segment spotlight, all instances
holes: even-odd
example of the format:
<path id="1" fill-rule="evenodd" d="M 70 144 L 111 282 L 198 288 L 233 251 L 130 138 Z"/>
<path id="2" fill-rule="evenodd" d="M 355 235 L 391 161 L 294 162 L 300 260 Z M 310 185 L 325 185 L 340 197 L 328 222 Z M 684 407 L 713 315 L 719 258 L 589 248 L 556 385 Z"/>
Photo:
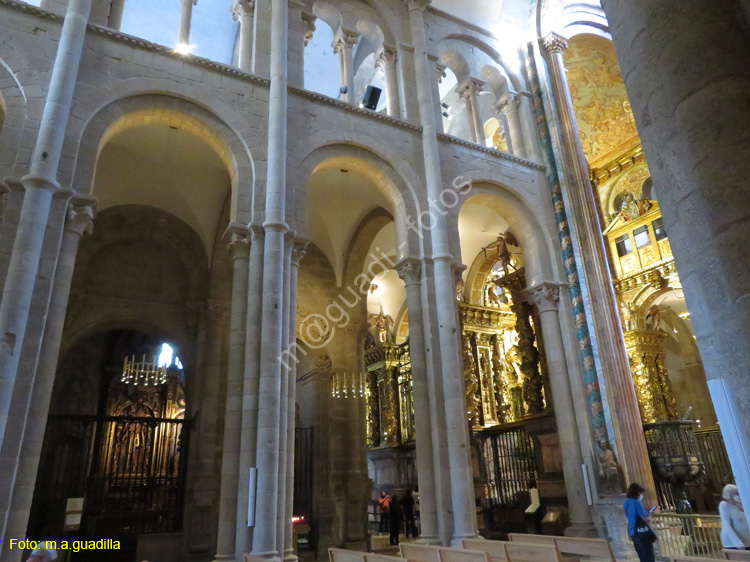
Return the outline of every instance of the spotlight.
<path id="1" fill-rule="evenodd" d="M 449 105 L 444 102 L 442 102 L 441 105 L 444 109 L 448 110 L 450 107 Z"/>

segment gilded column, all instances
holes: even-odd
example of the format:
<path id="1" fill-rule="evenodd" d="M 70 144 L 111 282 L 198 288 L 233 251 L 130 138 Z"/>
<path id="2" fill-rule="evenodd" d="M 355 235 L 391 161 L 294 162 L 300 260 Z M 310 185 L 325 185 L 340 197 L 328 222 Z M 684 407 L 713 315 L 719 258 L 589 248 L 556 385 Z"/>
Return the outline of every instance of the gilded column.
<path id="1" fill-rule="evenodd" d="M 354 97 L 354 80 L 353 57 L 353 48 L 358 42 L 359 38 L 358 34 L 340 29 L 334 41 L 334 52 L 340 56 L 341 74 L 341 79 L 342 85 L 346 86 L 347 91 L 342 96 L 343 101 L 354 104 L 356 101 Z"/>
<path id="2" fill-rule="evenodd" d="M 0 450 L 5 430 L 20 357 L 28 322 L 33 292 L 39 269 L 42 247 L 51 207 L 53 194 L 60 189 L 56 178 L 80 64 L 86 29 L 91 9 L 92 0 L 71 0 L 67 8 L 35 148 L 31 159 L 30 172 L 21 179 L 25 191 L 8 271 L 0 306 Z"/>
<path id="3" fill-rule="evenodd" d="M 383 44 L 380 48 L 376 55 L 376 66 L 383 68 L 385 75 L 387 110 L 389 116 L 397 118 L 401 118 L 401 111 L 399 93 L 397 66 L 397 57 L 395 48 Z"/>
<path id="4" fill-rule="evenodd" d="M 663 342 L 668 336 L 662 332 L 657 332 L 641 330 L 633 330 L 625 333 L 625 340 L 636 390 L 641 417 L 644 424 L 660 421 L 674 420 L 679 419 L 674 396 L 669 378 L 664 365 L 664 353 L 662 349 Z"/>
<path id="5" fill-rule="evenodd" d="M 553 33 L 544 38 L 543 48 L 547 55 L 550 85 L 561 127 L 559 134 L 561 160 L 572 208 L 576 210 L 576 223 L 581 252 L 587 258 L 583 265 L 590 302 L 596 303 L 596 314 L 592 317 L 600 358 L 601 374 L 605 377 L 613 411 L 618 412 L 614 422 L 619 430 L 618 441 L 627 480 L 641 482 L 649 491 L 654 489 L 652 474 L 626 352 L 623 342 L 622 331 L 594 196 L 582 147 L 562 55 L 567 46 L 565 39 Z M 598 382 L 595 389 L 598 395 Z M 585 388 L 589 388 L 588 379 Z"/>
<path id="6" fill-rule="evenodd" d="M 232 222 L 229 227 L 230 240 L 228 246 L 233 264 L 232 295 L 228 368 L 228 377 L 226 389 L 226 412 L 225 416 L 217 546 L 215 562 L 235 560 L 235 554 L 239 475 L 239 461 L 241 444 L 242 406 L 247 318 L 247 300 L 249 265 L 249 231 L 247 227 Z"/>
<path id="7" fill-rule="evenodd" d="M 252 72 L 253 27 L 254 29 L 254 12 L 255 4 L 254 0 L 234 0 L 231 7 L 231 11 L 234 21 L 239 21 L 240 25 L 240 31 L 238 55 L 238 67 L 245 72 Z"/>
<path id="8" fill-rule="evenodd" d="M 68 207 L 57 266 L 55 271 L 46 323 L 30 400 L 29 410 L 18 457 L 18 466 L 24 469 L 15 471 L 4 529 L 4 539 L 0 547 L 0 557 L 4 560 L 7 553 L 4 548 L 10 538 L 25 537 L 40 458 L 58 359 L 71 285 L 79 243 L 83 236 L 92 233 L 95 201 L 86 197 L 75 197 Z"/>
<path id="9" fill-rule="evenodd" d="M 432 254 L 437 323 L 435 327 L 439 338 L 440 366 L 439 378 L 443 388 L 447 434 L 447 450 L 451 479 L 451 496 L 453 527 L 452 545 L 460 546 L 462 539 L 477 536 L 476 512 L 469 446 L 469 431 L 466 417 L 459 345 L 456 288 L 452 269 L 453 257 L 450 250 L 447 220 L 439 213 L 434 213 L 434 226 L 429 232 L 432 244 Z M 433 98 L 434 71 L 427 54 L 427 41 L 425 31 L 424 11 L 429 3 L 425 0 L 406 0 L 415 55 L 415 73 L 418 93 L 426 185 L 428 197 L 438 201 L 443 186 L 437 137 L 435 108 L 440 102 Z"/>
<path id="10" fill-rule="evenodd" d="M 565 531 L 565 535 L 578 536 L 596 536 L 596 530 L 587 500 L 585 484 L 582 469 L 583 461 L 577 425 L 558 312 L 560 287 L 557 283 L 544 283 L 526 290 L 528 298 L 537 308 L 544 338 L 550 384 L 554 400 L 554 411 L 563 463 L 563 467 L 571 526 Z"/>

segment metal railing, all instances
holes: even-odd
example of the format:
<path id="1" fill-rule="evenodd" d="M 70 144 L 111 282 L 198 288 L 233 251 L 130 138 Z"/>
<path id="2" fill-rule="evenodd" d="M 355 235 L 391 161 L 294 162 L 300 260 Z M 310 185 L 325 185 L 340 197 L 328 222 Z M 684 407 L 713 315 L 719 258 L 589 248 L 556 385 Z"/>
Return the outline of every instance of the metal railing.
<path id="1" fill-rule="evenodd" d="M 723 558 L 720 536 L 721 528 L 721 523 L 719 515 L 681 515 L 670 513 L 663 513 L 652 516 L 651 525 L 660 540 L 656 543 L 660 549 L 662 557 L 670 558 L 684 556 L 712 558 Z"/>

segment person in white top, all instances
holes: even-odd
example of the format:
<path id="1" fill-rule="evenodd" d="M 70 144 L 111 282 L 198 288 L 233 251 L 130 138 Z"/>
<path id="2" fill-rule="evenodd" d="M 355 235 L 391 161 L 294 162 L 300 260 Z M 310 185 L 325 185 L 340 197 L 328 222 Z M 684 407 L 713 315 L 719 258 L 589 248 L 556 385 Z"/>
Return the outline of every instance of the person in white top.
<path id="1" fill-rule="evenodd" d="M 724 487 L 722 494 L 722 500 L 719 505 L 719 512 L 721 519 L 721 540 L 723 548 L 736 549 L 745 549 L 750 546 L 750 531 L 747 520 L 739 495 L 738 489 L 736 485 L 729 484 Z"/>
<path id="2" fill-rule="evenodd" d="M 53 542 L 44 541 L 40 541 L 37 546 L 31 553 L 30 557 L 28 558 L 27 562 L 51 562 L 57 559 L 57 553 L 53 545 Z"/>

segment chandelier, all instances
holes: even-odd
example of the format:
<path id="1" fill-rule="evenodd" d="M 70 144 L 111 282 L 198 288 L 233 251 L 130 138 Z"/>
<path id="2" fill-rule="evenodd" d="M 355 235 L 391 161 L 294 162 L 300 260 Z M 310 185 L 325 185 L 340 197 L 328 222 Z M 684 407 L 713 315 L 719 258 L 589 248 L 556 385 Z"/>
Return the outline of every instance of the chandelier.
<path id="1" fill-rule="evenodd" d="M 135 355 L 124 358 L 123 370 L 121 378 L 121 382 L 138 386 L 157 386 L 167 382 L 167 366 L 159 366 L 158 356 L 155 356 L 153 362 L 147 361 L 145 353 L 141 361 L 137 361 Z"/>
<path id="2" fill-rule="evenodd" d="M 369 390 L 364 373 L 334 373 L 331 383 L 331 396 L 334 398 L 360 398 L 369 396 Z"/>

